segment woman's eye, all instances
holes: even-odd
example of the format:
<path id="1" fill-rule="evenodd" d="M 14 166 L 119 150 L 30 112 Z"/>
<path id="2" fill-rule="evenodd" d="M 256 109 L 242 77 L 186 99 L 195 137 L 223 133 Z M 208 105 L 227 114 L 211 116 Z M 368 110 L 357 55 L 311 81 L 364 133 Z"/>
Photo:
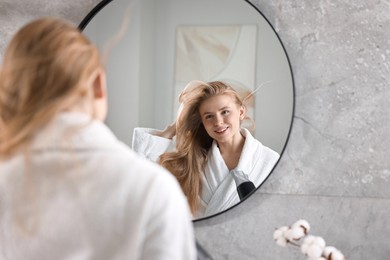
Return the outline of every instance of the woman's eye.
<path id="1" fill-rule="evenodd" d="M 212 117 L 212 115 L 206 115 L 205 117 L 206 121 L 207 119 L 211 119 Z"/>

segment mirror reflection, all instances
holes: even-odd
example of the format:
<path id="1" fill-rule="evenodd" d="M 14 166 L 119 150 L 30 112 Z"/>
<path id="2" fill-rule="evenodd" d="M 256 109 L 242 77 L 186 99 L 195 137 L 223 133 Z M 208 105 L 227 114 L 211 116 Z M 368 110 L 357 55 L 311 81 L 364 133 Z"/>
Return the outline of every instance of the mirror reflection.
<path id="1" fill-rule="evenodd" d="M 209 155 L 201 169 L 199 189 L 194 193 L 199 195 L 200 206 L 193 212 L 195 219 L 206 217 L 223 211 L 238 203 L 240 199 L 237 189 L 240 177 L 233 177 L 232 170 L 237 170 L 237 176 L 253 175 L 263 177 L 250 180 L 256 188 L 264 181 L 276 163 L 285 146 L 291 124 L 293 108 L 293 83 L 289 63 L 283 47 L 273 29 L 260 13 L 246 1 L 238 0 L 193 1 L 185 0 L 143 0 L 133 4 L 128 27 L 124 35 L 111 51 L 107 62 L 109 109 L 107 124 L 121 140 L 130 145 L 134 142 L 142 146 L 148 140 L 137 137 L 147 135 L 159 138 L 158 134 L 164 132 L 170 124 L 176 122 L 180 105 L 178 97 L 185 87 L 195 82 L 207 85 L 219 82 L 231 87 L 242 100 L 249 96 L 242 105 L 232 101 L 232 95 L 216 95 L 226 98 L 224 106 L 215 108 L 216 101 L 203 112 L 212 117 L 220 117 L 221 108 L 229 107 L 229 112 L 237 112 L 239 125 L 242 121 L 241 116 L 253 118 L 256 127 L 253 132 L 249 131 L 251 124 L 239 126 L 238 151 L 234 160 L 225 157 L 222 141 L 210 134 L 213 140 L 206 149 L 208 154 L 218 151 L 217 168 L 209 165 L 213 157 Z M 107 45 L 117 33 L 123 22 L 124 11 L 130 3 L 125 0 L 115 0 L 109 4 L 90 21 L 84 31 L 103 51 L 107 49 Z M 241 152 L 249 139 L 254 140 L 272 154 L 265 164 L 259 158 L 264 155 L 257 148 L 248 156 Z M 178 136 L 173 136 L 172 140 L 167 138 L 169 145 L 157 153 L 155 160 L 170 147 L 177 145 L 180 141 Z M 229 133 L 234 127 L 226 123 L 218 131 L 222 132 L 229 128 Z M 241 171 L 240 164 L 252 168 Z M 207 134 L 204 118 L 200 117 Z M 148 131 L 144 129 L 157 129 Z M 229 156 L 234 157 L 230 151 Z M 262 170 L 256 169 L 258 165 Z"/>

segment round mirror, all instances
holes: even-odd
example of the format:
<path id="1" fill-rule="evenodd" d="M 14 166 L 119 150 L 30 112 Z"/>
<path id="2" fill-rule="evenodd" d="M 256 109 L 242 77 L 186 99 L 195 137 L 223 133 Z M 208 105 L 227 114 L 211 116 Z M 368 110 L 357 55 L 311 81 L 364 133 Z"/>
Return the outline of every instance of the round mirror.
<path id="1" fill-rule="evenodd" d="M 119 0 L 101 2 L 82 22 L 79 27 L 101 50 L 103 54 L 109 53 L 106 61 L 109 110 L 106 122 L 119 139 L 131 146 L 134 127 L 143 127 L 162 129 L 175 120 L 178 106 L 178 95 L 190 80 L 210 81 L 219 80 L 230 83 L 237 88 L 238 92 L 255 92 L 254 97 L 248 108 L 248 112 L 255 122 L 256 127 L 253 136 L 263 144 L 281 155 L 287 142 L 291 126 L 294 107 L 294 89 L 292 72 L 287 54 L 277 34 L 265 17 L 250 2 L 241 0 L 143 0 L 136 1 Z M 227 208 L 217 211 L 211 211 L 197 219 L 209 217 L 224 212 Z M 267 174 L 271 172 L 276 163 L 274 163 Z M 119 34 L 119 40 L 114 41 Z"/>

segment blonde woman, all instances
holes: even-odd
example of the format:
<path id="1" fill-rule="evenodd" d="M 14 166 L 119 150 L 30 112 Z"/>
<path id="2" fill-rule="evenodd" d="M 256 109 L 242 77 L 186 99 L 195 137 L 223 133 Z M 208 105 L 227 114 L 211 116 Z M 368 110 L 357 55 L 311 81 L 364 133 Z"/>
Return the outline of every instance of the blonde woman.
<path id="1" fill-rule="evenodd" d="M 250 131 L 245 128 L 241 127 L 241 123 L 246 117 L 246 107 L 243 100 L 233 88 L 224 82 L 217 81 L 205 83 L 200 81 L 191 81 L 179 96 L 181 107 L 176 122 L 162 131 L 143 128 L 135 128 L 133 138 L 133 149 L 144 157 L 157 161 L 172 173 L 178 180 L 186 196 L 194 218 L 205 217 L 222 211 L 236 204 L 262 183 L 272 170 L 280 155 L 262 144 L 251 135 Z M 176 137 L 175 150 L 169 151 L 174 137 Z"/>
<path id="2" fill-rule="evenodd" d="M 26 25 L 14 36 L 6 51 L 0 73 L 0 259 L 24 260 L 29 259 L 43 260 L 48 259 L 197 259 L 190 212 L 186 200 L 175 178 L 163 168 L 139 157 L 117 139 L 103 123 L 107 111 L 105 74 L 97 48 L 93 45 L 72 25 L 54 18 L 42 18 Z"/>

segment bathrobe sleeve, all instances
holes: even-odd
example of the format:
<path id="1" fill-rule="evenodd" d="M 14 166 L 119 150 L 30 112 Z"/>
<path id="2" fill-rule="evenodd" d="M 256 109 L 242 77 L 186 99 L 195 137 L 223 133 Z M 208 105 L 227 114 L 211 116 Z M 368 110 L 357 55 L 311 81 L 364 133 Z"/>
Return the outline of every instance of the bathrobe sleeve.
<path id="1" fill-rule="evenodd" d="M 156 135 L 158 131 L 154 129 L 138 127 L 134 129 L 133 134 L 132 149 L 138 154 L 143 157 L 155 162 L 158 161 L 159 156 L 165 152 L 173 147 L 173 141 L 170 139 L 164 138 Z"/>

